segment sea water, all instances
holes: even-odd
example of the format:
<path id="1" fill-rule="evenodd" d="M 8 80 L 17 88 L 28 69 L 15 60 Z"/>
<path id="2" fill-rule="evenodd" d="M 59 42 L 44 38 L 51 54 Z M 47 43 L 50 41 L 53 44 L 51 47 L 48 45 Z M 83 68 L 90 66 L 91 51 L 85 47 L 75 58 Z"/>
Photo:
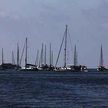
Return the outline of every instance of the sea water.
<path id="1" fill-rule="evenodd" d="M 34 72 L 6 71 L 0 71 L 0 108 L 108 108 L 108 73 L 106 72 L 87 72 L 83 73 L 79 72 Z"/>

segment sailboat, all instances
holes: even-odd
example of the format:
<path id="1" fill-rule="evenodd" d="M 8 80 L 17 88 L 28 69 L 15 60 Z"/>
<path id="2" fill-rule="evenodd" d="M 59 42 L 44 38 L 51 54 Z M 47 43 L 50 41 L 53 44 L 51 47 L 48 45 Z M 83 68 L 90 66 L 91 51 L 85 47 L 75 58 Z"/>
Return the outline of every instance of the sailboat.
<path id="1" fill-rule="evenodd" d="M 58 71 L 66 71 L 77 72 L 78 70 L 78 72 L 87 70 L 87 67 L 82 65 L 78 65 L 78 63 L 77 58 L 78 60 L 77 55 L 76 46 L 75 44 L 74 53 L 74 64 L 72 65 L 67 65 L 67 47 L 68 39 L 67 41 L 68 35 L 68 25 L 66 25 L 66 27 L 62 41 L 58 55 L 55 66 L 56 67 L 55 70 Z M 64 42 L 64 66 L 59 68 L 58 69 L 57 65 L 62 48 Z"/>
<path id="2" fill-rule="evenodd" d="M 18 70 L 22 68 L 21 67 L 19 61 L 19 46 L 17 42 L 17 65 L 16 63 L 17 67 L 16 69 Z"/>
<path id="3" fill-rule="evenodd" d="M 2 50 L 2 64 L 0 65 L 0 69 L 3 70 L 12 70 L 10 71 L 15 70 L 17 69 L 17 65 L 15 64 L 15 60 L 13 50 L 12 53 L 12 63 L 5 63 L 4 60 L 4 56 L 3 47 Z"/>
<path id="4" fill-rule="evenodd" d="M 67 70 L 67 32 L 68 32 L 68 25 L 67 24 L 65 30 L 61 44 L 60 46 L 59 52 L 57 57 L 56 64 L 55 64 L 55 71 L 66 71 Z M 59 59 L 63 44 L 64 43 L 64 66 L 63 67 L 57 67 L 58 61 Z M 64 43 L 65 42 L 65 43 Z"/>
<path id="5" fill-rule="evenodd" d="M 42 43 L 42 46 L 40 59 L 40 66 L 38 67 L 39 71 L 53 71 L 54 70 L 53 61 L 53 54 L 51 46 L 51 42 L 50 45 L 50 49 L 49 53 L 50 51 L 49 56 L 49 66 L 46 62 L 46 44 L 45 46 L 45 50 Z M 44 55 L 43 53 L 44 51 Z"/>
<path id="6" fill-rule="evenodd" d="M 100 58 L 99 65 L 99 66 L 97 70 L 100 71 L 104 71 L 108 70 L 104 65 L 103 53 L 103 49 L 101 44 Z"/>
<path id="7" fill-rule="evenodd" d="M 36 65 L 33 64 L 28 64 L 28 55 L 27 54 L 28 53 L 28 50 L 27 50 L 27 37 L 25 42 L 24 48 L 25 48 L 25 66 L 21 69 L 21 71 L 37 71 L 38 70 L 37 68 Z M 22 59 L 23 54 L 22 54 L 21 59 Z M 24 52 L 24 49 L 23 49 L 23 52 Z M 21 62 L 21 60 L 20 61 Z M 21 64 L 21 63 L 20 64 Z"/>
<path id="8" fill-rule="evenodd" d="M 72 72 L 87 72 L 87 67 L 83 65 L 79 65 L 78 62 L 78 56 L 76 48 L 76 44 L 74 48 L 74 65 L 70 65 L 69 68 L 70 68 Z"/>

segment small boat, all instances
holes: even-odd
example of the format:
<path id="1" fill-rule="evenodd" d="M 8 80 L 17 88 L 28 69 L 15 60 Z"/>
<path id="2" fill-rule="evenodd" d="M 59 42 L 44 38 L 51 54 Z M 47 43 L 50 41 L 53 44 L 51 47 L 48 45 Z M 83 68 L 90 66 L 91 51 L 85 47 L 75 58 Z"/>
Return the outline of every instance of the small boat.
<path id="1" fill-rule="evenodd" d="M 67 45 L 68 41 L 67 43 L 68 39 L 67 40 L 68 36 L 68 26 L 66 25 L 65 33 L 64 34 L 60 48 L 56 62 L 55 66 L 55 68 L 56 66 L 55 71 L 65 71 L 78 72 L 85 72 L 86 71 L 87 73 L 87 67 L 82 65 L 78 65 L 78 60 L 76 48 L 76 44 L 74 50 L 74 64 L 73 65 L 69 65 L 68 67 L 67 62 Z M 64 43 L 64 66 L 62 67 L 57 68 L 57 65 L 58 61 L 61 51 L 63 45 Z"/>
<path id="2" fill-rule="evenodd" d="M 108 69 L 104 66 L 103 53 L 103 49 L 101 44 L 100 58 L 99 67 L 98 66 L 97 71 L 108 71 Z"/>
<path id="3" fill-rule="evenodd" d="M 97 70 L 98 71 L 108 71 L 108 69 L 103 66 L 99 66 Z"/>

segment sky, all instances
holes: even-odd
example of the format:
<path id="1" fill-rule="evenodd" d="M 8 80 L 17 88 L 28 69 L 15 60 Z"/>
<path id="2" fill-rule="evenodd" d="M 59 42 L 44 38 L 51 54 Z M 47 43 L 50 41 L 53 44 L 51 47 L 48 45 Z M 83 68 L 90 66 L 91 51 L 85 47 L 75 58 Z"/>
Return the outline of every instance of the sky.
<path id="1" fill-rule="evenodd" d="M 43 43 L 47 45 L 47 53 L 49 50 L 49 45 L 51 42 L 54 53 L 54 63 L 55 63 L 65 29 L 65 25 L 68 25 L 69 33 L 71 38 L 72 48 L 72 54 L 70 54 L 72 58 L 71 61 L 73 64 L 73 55 L 75 43 L 77 47 L 78 59 L 78 63 L 81 64 L 86 65 L 89 67 L 93 67 L 98 66 L 99 62 L 100 50 L 101 44 L 103 45 L 104 61 L 104 65 L 108 67 L 108 47 L 107 49 L 108 41 L 108 8 L 108 0 L 0 0 L 0 49 L 1 47 L 0 54 L 2 50 L 3 47 L 4 49 L 4 56 L 5 62 L 11 62 L 11 53 L 13 49 L 15 55 L 16 53 L 16 46 L 18 42 L 20 47 L 20 51 L 21 53 L 25 40 L 25 38 L 28 37 L 28 58 L 30 63 L 35 63 L 36 53 L 39 48 L 40 51 L 41 47 L 42 42 Z M 63 64 L 63 56 L 59 61 L 60 64 Z M 1 58 L 0 56 L 0 60 L 1 62 Z M 62 52 L 61 57 L 63 54 Z"/>

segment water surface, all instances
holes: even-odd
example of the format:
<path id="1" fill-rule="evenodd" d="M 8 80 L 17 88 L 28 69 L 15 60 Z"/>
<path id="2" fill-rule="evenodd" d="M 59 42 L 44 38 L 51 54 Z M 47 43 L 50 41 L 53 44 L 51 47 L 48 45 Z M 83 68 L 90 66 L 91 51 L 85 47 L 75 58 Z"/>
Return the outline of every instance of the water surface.
<path id="1" fill-rule="evenodd" d="M 108 108 L 108 73 L 106 72 L 94 72 L 82 73 L 78 72 L 74 73 L 70 72 L 44 72 L 18 72 L 10 71 L 4 72 L 6 71 L 1 71 L 0 74 L 0 108 L 67 108 Z"/>

